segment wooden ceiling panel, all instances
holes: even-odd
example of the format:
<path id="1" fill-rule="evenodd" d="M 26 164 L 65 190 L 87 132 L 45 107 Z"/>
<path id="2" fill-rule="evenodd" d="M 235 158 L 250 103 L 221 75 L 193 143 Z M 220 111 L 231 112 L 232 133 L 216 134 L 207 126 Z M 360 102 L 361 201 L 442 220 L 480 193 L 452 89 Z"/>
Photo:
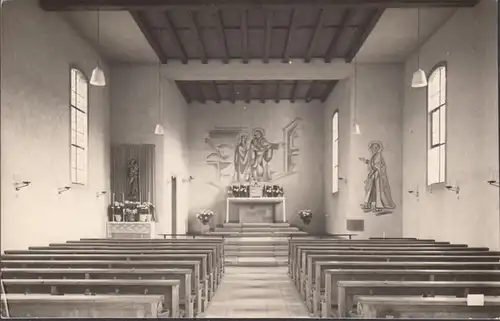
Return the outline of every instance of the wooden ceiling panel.
<path id="1" fill-rule="evenodd" d="M 308 102 L 314 100 L 324 101 L 332 91 L 337 82 L 336 80 L 326 81 L 322 80 L 314 81 L 306 81 L 298 80 L 294 81 L 270 80 L 264 81 L 176 81 L 177 86 L 181 91 L 188 102 L 195 101 L 203 103 L 210 101 L 215 102 L 227 101 L 231 102 L 242 101 L 248 103 L 252 101 L 273 101 L 277 102 L 285 100 L 293 102 L 300 100 Z"/>

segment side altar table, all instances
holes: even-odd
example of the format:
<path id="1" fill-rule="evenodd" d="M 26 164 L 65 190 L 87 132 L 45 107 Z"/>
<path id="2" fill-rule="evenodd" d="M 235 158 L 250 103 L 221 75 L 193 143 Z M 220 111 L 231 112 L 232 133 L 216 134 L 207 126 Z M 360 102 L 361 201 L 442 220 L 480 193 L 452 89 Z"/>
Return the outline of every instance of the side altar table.
<path id="1" fill-rule="evenodd" d="M 156 237 L 155 230 L 155 222 L 107 222 L 107 238 L 116 238 L 139 239 L 150 239 Z"/>
<path id="2" fill-rule="evenodd" d="M 226 201 L 226 217 L 225 222 L 228 223 L 230 222 L 230 206 L 233 205 L 239 206 L 240 205 L 273 205 L 273 215 L 277 205 L 282 205 L 282 215 L 281 219 L 276 219 L 275 215 L 274 218 L 275 222 L 286 222 L 286 202 L 285 197 L 228 197 Z"/>

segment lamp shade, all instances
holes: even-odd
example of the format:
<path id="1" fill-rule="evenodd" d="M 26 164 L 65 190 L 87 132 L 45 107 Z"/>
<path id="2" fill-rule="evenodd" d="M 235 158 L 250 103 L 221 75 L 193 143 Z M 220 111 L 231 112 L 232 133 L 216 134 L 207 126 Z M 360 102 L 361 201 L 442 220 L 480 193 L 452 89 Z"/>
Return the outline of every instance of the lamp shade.
<path id="1" fill-rule="evenodd" d="M 164 133 L 164 129 L 162 125 L 161 124 L 157 124 L 154 131 L 154 134 L 159 135 L 163 135 Z"/>
<path id="2" fill-rule="evenodd" d="M 426 87 L 428 83 L 427 82 L 427 78 L 425 72 L 421 69 L 419 68 L 418 70 L 414 72 L 412 79 L 411 87 L 414 88 L 419 88 Z"/>
<path id="3" fill-rule="evenodd" d="M 91 75 L 90 84 L 94 86 L 98 86 L 103 87 L 101 86 L 106 86 L 106 81 L 104 73 L 102 69 L 98 66 L 95 67 Z"/>

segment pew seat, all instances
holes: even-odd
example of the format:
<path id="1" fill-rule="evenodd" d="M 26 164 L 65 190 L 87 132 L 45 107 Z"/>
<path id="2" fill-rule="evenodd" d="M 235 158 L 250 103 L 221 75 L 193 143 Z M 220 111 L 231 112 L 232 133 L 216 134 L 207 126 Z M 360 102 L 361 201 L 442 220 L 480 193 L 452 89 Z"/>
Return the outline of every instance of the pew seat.
<path id="1" fill-rule="evenodd" d="M 9 293 L 1 297 L 2 301 L 6 300 L 8 303 L 8 308 L 9 316 L 17 318 L 32 317 L 61 318 L 161 318 L 166 316 L 162 312 L 164 309 L 164 297 L 161 295 L 106 295 L 102 294 L 98 295 L 70 294 L 63 295 L 39 294 Z M 6 316 L 6 312 L 2 310 L 2 316 Z"/>
<path id="2" fill-rule="evenodd" d="M 357 306 L 356 317 L 365 319 L 386 318 L 396 318 L 400 319 L 412 318 L 429 319 L 427 318 L 454 319 L 480 318 L 489 319 L 498 318 L 500 315 L 500 297 L 488 296 L 484 296 L 484 306 L 467 306 L 467 298 L 440 296 L 432 297 L 410 296 L 356 296 Z"/>
<path id="3" fill-rule="evenodd" d="M 428 296 L 443 295 L 464 297 L 468 294 L 481 294 L 493 296 L 498 296 L 500 293 L 500 282 L 468 281 L 338 281 L 337 317 L 348 317 L 350 309 L 356 311 L 355 303 L 357 304 L 354 297 L 364 295 L 375 295 L 410 296 L 414 295 L 421 296 Z"/>
<path id="4" fill-rule="evenodd" d="M 155 280 L 91 279 L 3 279 L 4 287 L 7 294 L 15 293 L 28 294 L 49 294 L 57 296 L 62 296 L 68 294 L 85 294 L 89 295 L 106 294 L 113 294 L 117 295 L 126 294 L 157 294 L 163 296 L 165 310 L 161 312 L 166 316 L 171 317 L 180 317 L 179 294 L 180 280 Z"/>

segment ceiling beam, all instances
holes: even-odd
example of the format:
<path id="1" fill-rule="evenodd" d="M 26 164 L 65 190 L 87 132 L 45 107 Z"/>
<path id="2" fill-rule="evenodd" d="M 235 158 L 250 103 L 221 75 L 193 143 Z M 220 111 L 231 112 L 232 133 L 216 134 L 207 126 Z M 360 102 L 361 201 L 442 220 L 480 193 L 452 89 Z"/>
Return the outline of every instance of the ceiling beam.
<path id="1" fill-rule="evenodd" d="M 296 79 L 293 83 L 292 89 L 290 97 L 290 101 L 293 103 L 295 103 L 297 89 L 298 85 L 298 81 Z"/>
<path id="2" fill-rule="evenodd" d="M 223 81 L 236 80 L 240 81 L 249 80 L 253 80 L 257 81 L 262 80 L 276 79 L 283 80 L 320 80 L 343 79 L 348 77 L 352 74 L 353 68 L 352 64 L 346 63 L 344 59 L 335 59 L 328 64 L 321 60 L 314 59 L 309 63 L 305 63 L 303 59 L 299 60 L 293 60 L 293 64 L 284 64 L 279 60 L 271 60 L 268 64 L 259 59 L 250 59 L 249 64 L 242 64 L 240 59 L 230 60 L 228 64 L 223 64 L 218 60 L 213 59 L 206 64 L 201 63 L 199 60 L 191 61 L 186 65 L 181 63 L 180 61 L 170 60 L 168 65 L 163 65 L 163 71 L 166 78 L 173 80 L 196 80 Z"/>
<path id="3" fill-rule="evenodd" d="M 346 8 L 341 18 L 340 25 L 339 27 L 332 38 L 332 39 L 325 55 L 325 62 L 330 63 L 334 54 L 339 41 L 341 35 L 347 26 L 349 21 L 351 18 L 353 14 L 353 10 L 348 8 Z"/>
<path id="4" fill-rule="evenodd" d="M 357 7 L 390 8 L 442 7 L 474 7 L 480 0 L 235 0 L 233 1 L 223 0 L 143 0 L 139 1 L 135 0 L 39 0 L 40 7 L 46 11 L 75 11 L 90 10 L 88 11 L 103 10 L 123 11 L 130 10 L 166 10 L 174 8 L 186 8 L 190 7 L 193 10 L 198 10 L 204 8 L 213 8 L 213 6 L 233 8 L 244 6 L 248 8 L 271 8 L 295 6 L 316 6 L 320 7 L 331 6 Z"/>
<path id="5" fill-rule="evenodd" d="M 308 104 L 312 99 L 312 92 L 314 88 L 315 82 L 314 80 L 310 82 L 308 90 L 305 97 L 305 100 Z"/>
<path id="6" fill-rule="evenodd" d="M 272 11 L 267 11 L 266 19 L 265 24 L 265 41 L 264 48 L 263 61 L 266 63 L 270 62 L 269 61 L 270 51 L 271 47 L 272 33 L 273 18 L 274 12 Z"/>
<path id="7" fill-rule="evenodd" d="M 198 24 L 196 20 L 196 17 L 194 16 L 192 11 L 188 10 L 187 12 L 188 16 L 188 21 L 187 21 L 190 27 L 190 29 L 194 36 L 198 47 L 200 51 L 201 55 L 201 60 L 204 65 L 208 62 L 207 56 L 206 49 L 202 41 Z"/>
<path id="8" fill-rule="evenodd" d="M 356 55 L 380 19 L 385 9 L 373 9 L 372 12 L 364 25 L 358 27 L 355 32 L 356 38 L 349 49 L 345 57 L 346 62 L 350 63 Z"/>
<path id="9" fill-rule="evenodd" d="M 328 98 L 334 88 L 337 83 L 337 80 L 332 80 L 328 81 L 327 85 L 320 98 L 321 102 L 325 102 Z"/>
<path id="10" fill-rule="evenodd" d="M 198 93 L 198 98 L 197 100 L 202 103 L 206 103 L 206 97 L 203 90 L 203 82 L 193 82 L 193 83 L 195 86 Z"/>
<path id="11" fill-rule="evenodd" d="M 323 8 L 321 8 L 319 14 L 314 32 L 310 42 L 308 48 L 305 58 L 305 62 L 307 63 L 311 61 L 312 55 L 321 30 L 323 26 L 323 22 L 325 11 Z"/>
<path id="12" fill-rule="evenodd" d="M 284 51 L 283 56 L 283 62 L 288 63 L 290 59 L 290 45 L 292 41 L 293 33 L 294 30 L 296 26 L 297 20 L 297 15 L 299 11 L 297 8 L 293 8 L 291 18 L 289 23 L 289 27 L 287 33 L 287 37 Z"/>
<path id="13" fill-rule="evenodd" d="M 235 90 L 234 83 L 232 82 L 227 83 L 229 84 L 229 100 L 234 104 L 236 100 L 235 97 Z"/>
<path id="14" fill-rule="evenodd" d="M 223 47 L 223 61 L 226 65 L 229 61 L 229 53 L 226 36 L 225 34 L 222 15 L 220 11 L 221 10 L 216 10 L 214 14 L 215 24 L 216 22 L 216 27 L 219 37 L 221 40 Z"/>
<path id="15" fill-rule="evenodd" d="M 261 103 L 265 103 L 265 99 L 264 95 L 265 91 L 265 84 L 267 83 L 263 82 L 261 83 L 260 84 L 260 101 Z"/>
<path id="16" fill-rule="evenodd" d="M 276 82 L 276 89 L 275 102 L 278 103 L 279 103 L 280 99 L 280 82 L 278 82 L 280 81 Z"/>
<path id="17" fill-rule="evenodd" d="M 243 9 L 241 13 L 241 36 L 242 34 L 241 43 L 242 57 L 243 63 L 247 64 L 248 62 L 248 31 L 247 14 L 247 10 Z"/>
<path id="18" fill-rule="evenodd" d="M 188 62 L 188 57 L 186 51 L 172 22 L 168 13 L 169 12 L 165 12 L 165 17 L 167 24 L 167 29 L 169 34 L 172 41 L 179 51 L 181 55 L 181 59 L 182 63 L 187 64 Z"/>
<path id="19" fill-rule="evenodd" d="M 212 89 L 213 89 L 216 103 L 220 103 L 221 102 L 221 98 L 219 92 L 218 87 L 215 81 L 211 81 Z"/>
<path id="20" fill-rule="evenodd" d="M 131 11 L 130 13 L 135 22 L 146 39 L 156 54 L 159 60 L 163 64 L 167 64 L 168 57 L 160 44 L 157 39 L 152 33 L 144 17 L 143 13 Z"/>

